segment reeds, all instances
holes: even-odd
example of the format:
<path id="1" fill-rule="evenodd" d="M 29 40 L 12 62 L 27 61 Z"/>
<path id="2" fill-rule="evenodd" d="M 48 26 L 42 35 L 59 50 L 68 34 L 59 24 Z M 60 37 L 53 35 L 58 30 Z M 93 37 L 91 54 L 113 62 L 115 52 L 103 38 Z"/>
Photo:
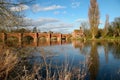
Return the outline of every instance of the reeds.
<path id="1" fill-rule="evenodd" d="M 5 80 L 14 80 L 12 79 L 17 80 L 84 80 L 87 74 L 89 69 L 90 64 L 89 60 L 90 61 L 88 56 L 86 56 L 84 61 L 80 62 L 79 64 L 75 66 L 73 65 L 74 61 L 74 57 L 73 56 L 71 63 L 69 60 L 69 55 L 66 53 L 65 55 L 64 53 L 65 59 L 62 64 L 59 65 L 59 61 L 55 63 L 54 63 L 52 59 L 54 57 L 58 57 L 56 56 L 50 52 L 45 52 L 45 50 L 43 49 L 40 50 L 40 57 L 39 57 L 41 61 L 39 62 L 41 63 L 35 62 L 33 66 L 33 63 L 32 66 L 28 68 L 29 65 L 25 65 L 28 63 L 21 60 L 23 59 L 19 59 L 18 61 L 18 56 L 14 52 L 9 49 L 5 50 L 7 49 L 0 49 L 0 79 Z M 14 77 L 15 78 L 8 79 L 9 73 L 11 72 L 13 72 L 17 75 L 13 75 Z M 27 58 L 26 59 L 27 61 Z M 19 61 L 20 60 L 22 61 Z M 29 64 L 29 61 L 28 62 Z"/>
<path id="2" fill-rule="evenodd" d="M 62 65 L 52 64 L 52 59 L 49 59 L 48 61 L 48 56 L 46 56 L 46 55 L 43 49 L 42 49 L 41 53 L 39 54 L 41 54 L 42 62 L 39 64 L 35 64 L 33 69 L 36 77 L 34 78 L 37 80 L 84 80 L 87 74 L 88 70 L 90 66 L 90 62 L 87 61 L 89 61 L 89 57 L 87 55 L 85 61 L 81 62 L 79 65 L 75 66 L 72 65 L 72 61 L 71 64 L 68 60 L 68 56 L 64 55 L 66 56 L 66 58 L 63 64 Z"/>
<path id="3" fill-rule="evenodd" d="M 7 50 L 2 47 L 0 47 L 0 79 L 4 79 L 2 80 L 6 79 L 7 80 L 7 77 L 9 73 L 14 67 L 15 65 L 18 61 L 17 55 L 13 53 L 13 52 L 8 49 Z"/>

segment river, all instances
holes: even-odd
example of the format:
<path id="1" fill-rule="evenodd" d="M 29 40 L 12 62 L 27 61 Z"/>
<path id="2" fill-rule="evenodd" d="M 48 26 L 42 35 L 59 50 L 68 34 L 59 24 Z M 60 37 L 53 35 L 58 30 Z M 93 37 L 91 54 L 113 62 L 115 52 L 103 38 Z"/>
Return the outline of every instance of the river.
<path id="1" fill-rule="evenodd" d="M 0 54 L 5 57 L 2 53 L 8 53 L 13 54 L 11 57 L 13 56 L 13 58 L 8 57 L 7 59 L 11 60 L 9 61 L 7 61 L 8 66 L 4 68 L 5 64 L 5 62 L 3 66 L 3 63 L 6 58 L 1 57 L 0 66 L 0 80 L 5 80 L 3 79 L 10 80 L 26 80 L 24 79 L 32 80 L 36 78 L 36 79 L 41 80 L 49 79 L 50 80 L 70 80 L 82 80 L 80 79 L 87 80 L 120 80 L 120 43 L 118 42 L 98 41 L 100 42 L 92 41 L 86 41 L 88 42 L 82 41 L 74 41 L 76 40 L 67 42 L 66 41 L 58 42 L 54 41 L 49 43 L 45 42 L 38 43 L 40 44 L 36 46 L 31 45 L 33 46 L 28 45 L 13 47 L 15 46 L 9 46 L 9 47 L 5 45 L 0 47 Z M 16 58 L 14 58 L 14 56 L 17 54 Z M 11 65 L 11 63 L 15 63 Z"/>

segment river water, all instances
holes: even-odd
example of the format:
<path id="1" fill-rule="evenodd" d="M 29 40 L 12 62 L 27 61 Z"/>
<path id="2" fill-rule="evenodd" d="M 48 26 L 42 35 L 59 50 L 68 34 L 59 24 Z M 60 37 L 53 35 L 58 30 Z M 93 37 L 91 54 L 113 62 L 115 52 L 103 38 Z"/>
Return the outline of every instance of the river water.
<path id="1" fill-rule="evenodd" d="M 72 80 L 77 80 L 81 79 L 86 80 L 120 80 L 120 43 L 118 42 L 111 42 L 103 41 L 99 42 L 91 41 L 87 42 L 81 41 L 75 41 L 69 42 L 63 41 L 59 43 L 59 42 L 54 41 L 50 43 L 42 42 L 41 42 L 39 46 L 29 46 L 31 45 L 12 47 L 7 47 L 7 49 L 8 50 L 9 49 L 16 53 L 18 54 L 18 61 L 12 69 L 13 70 L 10 70 L 8 75 L 7 76 L 7 80 L 17 80 L 21 78 L 21 80 L 24 78 L 22 77 L 28 76 L 33 77 L 40 80 L 44 80 L 50 78 L 50 80 L 60 80 L 60 76 L 62 76 L 61 78 L 62 80 L 66 78 L 66 76 L 70 76 L 69 77 L 67 80 L 71 79 Z M 2 77 L 4 76 L 0 76 L 1 77 L 0 80 L 5 78 Z M 6 49 L 6 48 L 2 47 L 0 48 L 2 49 Z"/>

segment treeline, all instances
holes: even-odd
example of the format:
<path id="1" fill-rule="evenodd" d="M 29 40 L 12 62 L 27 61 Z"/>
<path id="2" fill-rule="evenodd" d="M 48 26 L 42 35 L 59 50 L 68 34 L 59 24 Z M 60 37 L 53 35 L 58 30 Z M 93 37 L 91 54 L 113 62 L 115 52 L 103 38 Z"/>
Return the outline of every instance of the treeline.
<path id="1" fill-rule="evenodd" d="M 100 29 L 102 28 L 98 28 L 97 34 L 96 34 L 95 38 L 115 38 L 120 37 L 120 17 L 116 17 L 113 22 L 109 23 L 108 21 L 108 17 L 106 17 L 106 20 L 104 28 Z M 86 37 L 87 38 L 91 38 L 92 37 L 91 30 L 89 29 L 84 29 L 84 33 Z M 81 26 L 82 26 L 82 25 L 81 24 Z M 83 26 L 84 28 L 84 25 Z"/>
<path id="2" fill-rule="evenodd" d="M 112 38 L 120 37 L 120 17 L 118 17 L 114 19 L 114 21 L 109 24 L 108 23 L 106 28 L 106 23 L 104 29 L 98 29 L 98 31 L 96 37 L 97 38 L 101 38 L 114 37 Z"/>

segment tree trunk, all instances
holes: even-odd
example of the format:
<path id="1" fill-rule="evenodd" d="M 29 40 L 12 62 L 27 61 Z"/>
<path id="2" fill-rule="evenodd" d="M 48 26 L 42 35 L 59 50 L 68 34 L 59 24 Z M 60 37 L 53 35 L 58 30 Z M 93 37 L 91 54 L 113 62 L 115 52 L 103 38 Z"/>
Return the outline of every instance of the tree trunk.
<path id="1" fill-rule="evenodd" d="M 95 35 L 93 33 L 92 35 L 92 40 L 94 40 L 95 39 Z"/>

